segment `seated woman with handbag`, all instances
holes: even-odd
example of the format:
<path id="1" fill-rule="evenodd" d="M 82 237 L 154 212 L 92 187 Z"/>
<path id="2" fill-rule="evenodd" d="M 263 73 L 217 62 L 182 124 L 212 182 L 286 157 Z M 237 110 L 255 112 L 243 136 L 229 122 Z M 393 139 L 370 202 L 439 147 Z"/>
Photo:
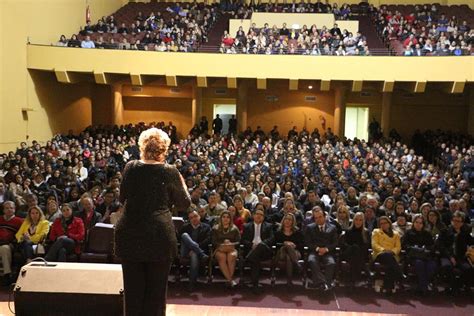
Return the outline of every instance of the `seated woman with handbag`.
<path id="1" fill-rule="evenodd" d="M 428 285 L 436 270 L 436 262 L 433 257 L 434 241 L 429 231 L 425 230 L 425 223 L 422 214 L 416 214 L 413 219 L 413 227 L 406 232 L 402 241 L 402 248 L 406 250 L 408 259 L 410 264 L 414 265 L 418 280 L 417 293 L 422 294 L 426 294 L 428 291 Z"/>
<path id="2" fill-rule="evenodd" d="M 292 287 L 293 271 L 295 267 L 299 270 L 302 268 L 297 264 L 302 255 L 304 246 L 304 236 L 297 226 L 295 215 L 291 213 L 284 214 L 284 216 L 279 227 L 274 236 L 276 244 L 281 246 L 278 251 L 277 259 L 284 262 L 286 266 L 287 285 Z"/>
<path id="3" fill-rule="evenodd" d="M 28 264 L 36 256 L 45 254 L 44 247 L 42 243 L 45 239 L 49 230 L 49 223 L 46 219 L 41 209 L 37 206 L 33 206 L 28 209 L 27 216 L 15 236 L 19 245 L 22 255 Z"/>
<path id="4" fill-rule="evenodd" d="M 53 243 L 45 256 L 45 260 L 52 261 L 65 262 L 68 255 L 74 253 L 79 254 L 81 250 L 81 244 L 84 240 L 85 236 L 85 231 L 84 224 L 81 218 L 73 216 L 72 207 L 67 202 L 61 206 L 62 217 L 56 219 L 51 227 L 51 231 L 48 239 Z"/>
<path id="5" fill-rule="evenodd" d="M 236 247 L 240 241 L 240 233 L 238 228 L 233 223 L 232 216 L 229 211 L 226 210 L 221 212 L 218 220 L 218 224 L 213 227 L 211 236 L 212 244 L 215 250 L 214 255 L 219 265 L 220 269 L 227 281 L 230 287 L 234 287 L 238 284 L 233 279 L 236 265 L 236 261 L 238 253 Z"/>

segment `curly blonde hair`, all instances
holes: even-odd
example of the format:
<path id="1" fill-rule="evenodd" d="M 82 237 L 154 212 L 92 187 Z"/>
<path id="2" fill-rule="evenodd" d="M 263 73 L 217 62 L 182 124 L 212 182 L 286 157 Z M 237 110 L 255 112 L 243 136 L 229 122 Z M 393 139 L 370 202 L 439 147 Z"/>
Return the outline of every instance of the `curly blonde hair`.
<path id="1" fill-rule="evenodd" d="M 160 129 L 156 128 L 151 128 L 146 130 L 141 133 L 139 138 L 138 143 L 140 149 L 141 159 L 146 160 L 151 160 L 162 161 L 165 159 L 169 145 L 170 145 L 171 141 L 167 133 Z"/>

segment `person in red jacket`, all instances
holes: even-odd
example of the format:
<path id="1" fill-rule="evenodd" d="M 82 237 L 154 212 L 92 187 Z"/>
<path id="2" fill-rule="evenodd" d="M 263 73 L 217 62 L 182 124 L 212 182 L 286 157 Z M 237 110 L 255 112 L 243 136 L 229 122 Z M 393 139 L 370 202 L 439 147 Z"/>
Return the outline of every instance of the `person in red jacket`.
<path id="1" fill-rule="evenodd" d="M 85 231 L 84 224 L 81 218 L 73 216 L 72 207 L 66 203 L 61 206 L 62 217 L 55 220 L 51 227 L 49 239 L 54 242 L 48 251 L 44 260 L 51 261 L 65 262 L 68 255 L 75 251 L 78 255 L 81 250 L 81 243 L 85 237 Z"/>
<path id="2" fill-rule="evenodd" d="M 13 244 L 15 241 L 15 234 L 19 229 L 22 224 L 23 220 L 22 218 L 15 216 L 15 203 L 11 201 L 5 201 L 3 204 L 3 216 L 0 216 L 0 259 L 2 263 L 3 267 L 3 271 L 4 275 L 2 281 L 2 285 L 9 285 L 13 280 L 11 274 L 12 256 Z"/>

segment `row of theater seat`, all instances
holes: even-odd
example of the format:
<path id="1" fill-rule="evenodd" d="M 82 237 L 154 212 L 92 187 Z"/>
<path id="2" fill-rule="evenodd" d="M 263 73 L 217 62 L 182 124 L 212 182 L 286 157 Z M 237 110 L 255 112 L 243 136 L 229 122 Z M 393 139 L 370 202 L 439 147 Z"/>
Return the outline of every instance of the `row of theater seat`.
<path id="1" fill-rule="evenodd" d="M 88 236 L 88 241 L 80 255 L 72 255 L 68 257 L 68 261 L 77 261 L 85 263 L 113 263 L 117 264 L 121 263 L 120 258 L 114 256 L 113 252 L 114 246 L 114 229 L 112 225 L 108 225 L 100 224 L 90 229 Z M 285 262 L 277 260 L 277 252 L 279 245 L 272 246 L 273 256 L 271 259 L 261 262 L 262 270 L 266 271 L 269 277 L 272 286 L 276 284 L 278 274 L 285 271 Z M 368 286 L 375 285 L 375 280 L 381 278 L 385 273 L 384 268 L 378 263 L 371 263 L 367 259 L 367 266 L 364 271 Z M 343 260 L 339 254 L 340 249 L 336 247 L 336 261 L 338 265 L 336 280 L 341 286 L 349 278 L 350 268 L 348 262 Z M 176 281 L 180 282 L 185 272 L 191 263 L 188 257 L 186 258 L 177 258 L 173 264 Z M 213 282 L 216 273 L 219 269 L 217 262 L 214 258 L 210 257 L 209 261 L 202 266 L 208 283 Z M 305 268 L 300 272 L 301 284 L 306 287 L 308 284 L 310 270 L 307 263 L 308 250 L 305 246 L 303 256 L 299 261 L 300 266 Z M 243 251 L 239 251 L 237 264 L 240 281 L 245 280 L 246 272 L 251 268 L 245 265 L 245 261 L 242 256 Z M 409 264 L 408 260 L 404 260 L 404 252 L 402 251 L 400 264 L 405 272 L 410 276 L 415 277 L 414 267 Z M 173 220 L 177 233 L 185 222 L 179 217 L 174 217 Z M 339 244 L 343 244 L 344 234 L 340 236 Z M 370 258 L 371 250 L 369 249 L 366 258 Z M 212 253 L 212 245 L 209 245 L 210 253 Z"/>

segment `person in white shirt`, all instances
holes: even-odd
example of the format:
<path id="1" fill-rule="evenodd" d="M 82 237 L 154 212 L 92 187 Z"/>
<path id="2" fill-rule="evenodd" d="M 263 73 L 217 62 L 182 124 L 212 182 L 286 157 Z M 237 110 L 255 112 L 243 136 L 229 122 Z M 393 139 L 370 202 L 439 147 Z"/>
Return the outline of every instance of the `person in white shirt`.
<path id="1" fill-rule="evenodd" d="M 79 161 L 77 165 L 73 169 L 73 171 L 78 177 L 81 182 L 87 179 L 88 175 L 88 171 L 87 168 L 85 168 L 82 161 Z"/>
<path id="2" fill-rule="evenodd" d="M 81 48 L 95 48 L 95 45 L 93 41 L 91 41 L 90 36 L 86 36 L 85 41 L 84 39 L 81 43 Z"/>
<path id="3" fill-rule="evenodd" d="M 274 242 L 274 238 L 272 225 L 268 222 L 264 222 L 265 215 L 263 209 L 256 209 L 253 218 L 253 222 L 245 224 L 241 242 L 244 246 L 244 250 L 247 262 L 251 268 L 251 284 L 254 292 L 259 292 L 259 279 L 261 264 L 261 262 L 272 258 L 272 252 L 271 248 Z"/>
<path id="4" fill-rule="evenodd" d="M 252 191 L 252 186 L 250 185 L 246 185 L 245 189 L 246 193 L 245 195 L 241 195 L 243 196 L 245 201 L 245 205 L 249 207 L 246 208 L 254 209 L 256 204 L 259 202 L 258 196 Z"/>

